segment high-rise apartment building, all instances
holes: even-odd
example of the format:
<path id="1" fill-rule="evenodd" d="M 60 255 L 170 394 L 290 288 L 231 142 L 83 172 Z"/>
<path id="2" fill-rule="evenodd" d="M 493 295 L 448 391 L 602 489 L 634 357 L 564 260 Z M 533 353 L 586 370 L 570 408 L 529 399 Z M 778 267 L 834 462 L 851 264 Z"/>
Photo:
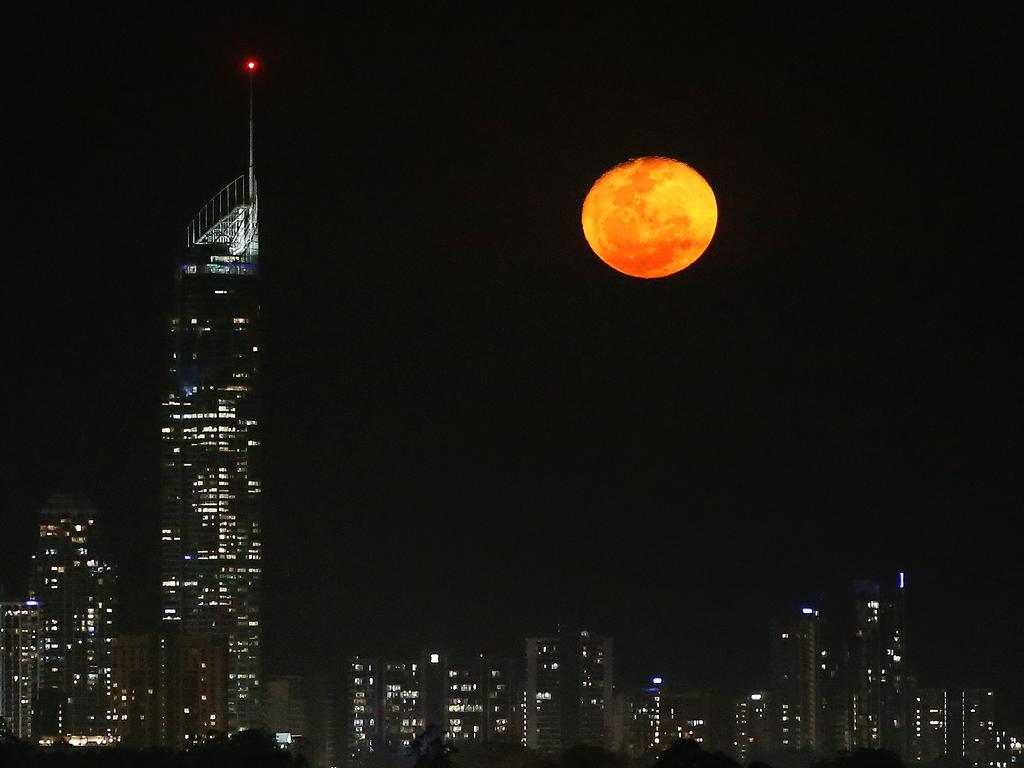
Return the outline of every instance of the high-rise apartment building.
<path id="1" fill-rule="evenodd" d="M 424 709 L 424 678 L 421 661 L 354 657 L 350 663 L 348 677 L 348 695 L 346 700 L 344 730 L 347 742 L 346 758 L 350 765 L 362 763 L 376 755 L 397 755 L 408 749 L 426 724 Z M 438 659 L 439 664 L 439 654 L 431 654 Z"/>
<path id="2" fill-rule="evenodd" d="M 773 749 L 771 721 L 771 696 L 767 692 L 760 691 L 749 694 L 737 700 L 734 705 L 734 721 L 733 752 L 737 760 L 744 764 L 750 762 L 753 755 L 768 752 Z"/>
<path id="3" fill-rule="evenodd" d="M 679 739 L 694 741 L 709 751 L 727 751 L 733 744 L 735 729 L 735 711 L 730 700 L 698 690 L 671 691 L 662 676 L 654 676 L 644 688 L 628 690 L 616 694 L 609 734 L 609 747 L 634 759 L 653 757 Z"/>
<path id="4" fill-rule="evenodd" d="M 819 697 L 818 684 L 821 671 L 819 613 L 814 607 L 804 606 L 796 614 L 774 624 L 771 634 L 771 683 L 772 701 L 771 708 L 773 729 L 772 740 L 775 749 L 790 751 L 814 751 L 817 745 Z"/>
<path id="5" fill-rule="evenodd" d="M 341 731 L 343 735 L 345 749 L 344 756 L 347 764 L 356 765 L 368 761 L 378 748 L 377 744 L 381 714 L 381 705 L 380 664 L 378 660 L 364 657 L 355 657 L 350 661 L 347 678 L 347 694 L 343 707 Z"/>
<path id="6" fill-rule="evenodd" d="M 893 585 L 862 581 L 854 583 L 854 624 L 850 641 L 848 679 L 850 708 L 851 746 L 888 749 L 902 755 L 908 754 L 910 732 L 909 723 L 910 698 L 907 649 L 906 616 L 906 576 L 901 572 Z"/>
<path id="7" fill-rule="evenodd" d="M 416 660 L 355 657 L 350 661 L 342 728 L 347 744 L 345 759 L 349 764 L 358 765 L 376 756 L 403 754 L 426 726 L 437 726 L 454 742 L 501 741 L 520 745 L 524 733 L 523 718 L 522 663 L 479 654 L 461 659 L 451 659 L 443 652 L 431 651 L 421 654 Z"/>
<path id="8" fill-rule="evenodd" d="M 253 162 L 250 106 L 250 159 L 248 175 L 234 179 L 201 208 L 187 228 L 185 251 L 175 270 L 174 310 L 170 319 L 169 378 L 162 410 L 162 619 L 187 634 L 223 637 L 229 653 L 229 730 L 234 731 L 259 724 L 261 614 L 260 610 L 262 469 L 261 464 L 259 241 L 257 193 Z"/>
<path id="9" fill-rule="evenodd" d="M 39 615 L 38 600 L 0 602 L 0 719 L 4 724 L 6 732 L 21 740 L 32 739 L 32 720 L 33 708 L 38 694 L 40 649 L 39 642 Z"/>
<path id="10" fill-rule="evenodd" d="M 911 715 L 910 759 L 917 762 L 931 762 L 949 754 L 949 713 L 946 690 L 931 688 L 917 688 L 912 696 Z"/>
<path id="11" fill-rule="evenodd" d="M 229 720 L 231 695 L 238 690 L 230 681 L 230 655 L 222 637 L 207 635 L 192 635 L 173 632 L 160 638 L 159 672 L 161 688 L 160 704 L 161 716 L 161 743 L 175 750 L 225 734 L 224 722 Z"/>
<path id="12" fill-rule="evenodd" d="M 961 759 L 975 768 L 994 768 L 1007 759 L 1005 748 L 1000 745 L 1000 733 L 995 724 L 995 695 L 991 689 L 948 690 L 931 688 L 919 688 L 912 692 L 910 758 L 917 762 L 929 762 L 945 756 Z"/>
<path id="13" fill-rule="evenodd" d="M 819 754 L 830 755 L 850 750 L 851 745 L 849 688 L 847 682 L 848 669 L 846 645 L 833 636 L 830 643 L 826 626 L 821 626 L 823 643 L 818 652 L 818 704 L 816 749 Z"/>
<path id="14" fill-rule="evenodd" d="M 114 638 L 112 645 L 112 701 L 113 737 L 119 745 L 130 748 L 143 749 L 161 745 L 160 734 L 161 713 L 160 698 L 163 691 L 160 678 L 160 646 L 157 638 L 150 635 L 123 635 Z"/>
<path id="15" fill-rule="evenodd" d="M 111 649 L 114 609 L 112 568 L 95 554 L 90 537 L 94 535 L 95 512 L 86 501 L 72 496 L 56 495 L 50 498 L 41 512 L 38 545 L 31 564 L 29 602 L 38 604 L 39 618 L 38 644 L 40 648 L 39 693 L 33 726 L 33 737 L 45 741 L 63 739 L 75 744 L 108 743 L 112 738 L 111 703 Z"/>
<path id="16" fill-rule="evenodd" d="M 685 690 L 674 694 L 669 697 L 673 727 L 670 740 L 689 739 L 701 744 L 705 750 L 727 752 L 731 746 L 733 734 L 733 702 L 731 698 L 699 690 Z"/>
<path id="17" fill-rule="evenodd" d="M 567 677 L 562 667 L 566 653 L 573 652 L 563 648 L 563 638 L 558 636 L 542 638 L 527 638 L 526 643 L 526 661 L 527 671 L 526 694 L 526 744 L 528 748 L 549 753 L 558 753 L 568 746 L 563 736 L 563 709 L 568 707 L 571 696 L 563 679 Z M 571 641 L 565 640 L 567 646 Z"/>
<path id="18" fill-rule="evenodd" d="M 955 736 L 958 741 L 958 753 L 974 768 L 986 768 L 993 765 L 996 759 L 995 697 L 994 692 L 989 689 L 968 689 L 951 692 L 959 699 L 952 708 L 957 721 Z"/>
<path id="19" fill-rule="evenodd" d="M 453 661 L 447 671 L 447 730 L 450 738 L 455 741 L 482 741 L 486 739 L 489 708 L 486 685 L 488 671 L 482 654 L 475 658 Z"/>
<path id="20" fill-rule="evenodd" d="M 453 741 L 499 741 L 518 744 L 522 742 L 522 662 L 494 658 L 484 654 L 478 654 L 469 658 L 455 659 L 449 662 L 446 671 L 447 678 L 446 711 L 443 720 L 426 720 L 441 725 Z M 430 697 L 432 685 L 425 686 L 425 693 Z"/>
<path id="21" fill-rule="evenodd" d="M 677 730 L 680 726 L 678 713 L 673 705 L 673 698 L 666 688 L 663 676 L 653 676 L 647 686 L 615 693 L 610 732 L 610 745 L 614 751 L 624 754 L 631 759 L 643 758 L 662 750 L 675 739 Z"/>
<path id="22" fill-rule="evenodd" d="M 506 659 L 484 655 L 483 660 L 486 716 L 484 722 L 484 740 L 518 744 L 525 744 L 525 710 L 524 701 L 525 669 L 522 659 Z"/>
<path id="23" fill-rule="evenodd" d="M 544 752 L 559 752 L 577 744 L 606 746 L 609 740 L 613 698 L 613 641 L 609 638 L 594 636 L 588 630 L 564 631 L 552 636 L 526 639 L 527 680 L 526 687 L 526 738 L 528 747 Z"/>
<path id="24" fill-rule="evenodd" d="M 116 637 L 112 645 L 113 737 L 122 746 L 137 748 L 166 747 L 177 750 L 224 735 L 227 729 L 228 671 L 227 647 L 223 639 L 208 635 L 189 635 L 176 631 L 160 635 L 127 635 Z"/>

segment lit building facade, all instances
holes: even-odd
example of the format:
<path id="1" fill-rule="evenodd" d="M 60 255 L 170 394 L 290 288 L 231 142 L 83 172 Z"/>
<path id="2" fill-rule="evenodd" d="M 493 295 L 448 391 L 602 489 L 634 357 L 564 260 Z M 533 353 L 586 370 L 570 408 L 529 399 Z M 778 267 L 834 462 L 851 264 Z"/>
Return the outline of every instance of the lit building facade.
<path id="1" fill-rule="evenodd" d="M 481 655 L 472 659 L 452 662 L 447 671 L 448 680 L 447 709 L 447 730 L 450 738 L 454 741 L 465 741 L 478 742 L 487 739 L 489 709 L 486 685 L 488 672 L 484 657 Z"/>
<path id="2" fill-rule="evenodd" d="M 503 659 L 484 656 L 484 693 L 486 701 L 486 717 L 484 723 L 486 740 L 517 744 L 525 744 L 525 712 L 524 667 L 522 659 Z"/>
<path id="3" fill-rule="evenodd" d="M 408 749 L 417 735 L 422 731 L 425 725 L 422 688 L 423 684 L 421 667 L 419 663 L 414 661 L 398 661 L 392 660 L 381 663 L 381 684 L 383 689 L 382 702 L 383 715 L 379 721 L 381 728 L 381 746 L 385 751 L 395 753 Z"/>
<path id="4" fill-rule="evenodd" d="M 21 740 L 32 739 L 32 723 L 33 707 L 38 696 L 39 674 L 39 615 L 38 600 L 12 602 L 0 602 L 0 718 L 4 721 L 6 732 Z"/>
<path id="5" fill-rule="evenodd" d="M 113 736 L 116 742 L 122 746 L 135 749 L 144 749 L 161 745 L 160 736 L 160 696 L 162 692 L 159 670 L 160 647 L 157 639 L 150 635 L 122 635 L 114 638 L 112 645 L 112 696 Z"/>
<path id="6" fill-rule="evenodd" d="M 946 690 L 931 688 L 917 688 L 912 698 L 911 721 L 912 726 L 910 757 L 917 762 L 931 762 L 948 754 L 949 724 L 947 694 Z"/>
<path id="7" fill-rule="evenodd" d="M 1024 734 L 1024 728 L 1012 731 L 1000 731 L 999 736 L 999 743 L 1001 754 L 1001 764 L 996 768 L 1014 768 L 1017 766 L 1024 765 L 1024 739 L 1020 734 Z"/>
<path id="8" fill-rule="evenodd" d="M 667 735 L 670 740 L 689 739 L 700 743 L 705 750 L 728 752 L 732 744 L 733 730 L 733 700 L 729 698 L 699 690 L 687 690 L 669 695 L 671 731 Z"/>
<path id="9" fill-rule="evenodd" d="M 347 764 L 356 765 L 368 761 L 378 747 L 379 722 L 381 715 L 380 665 L 378 660 L 364 657 L 356 657 L 349 662 L 347 685 L 347 696 L 344 704 L 342 730 L 345 742 L 345 756 Z"/>
<path id="10" fill-rule="evenodd" d="M 849 687 L 847 682 L 848 668 L 845 644 L 838 642 L 832 637 L 832 647 L 820 647 L 818 653 L 819 676 L 818 681 L 817 750 L 819 754 L 829 755 L 851 750 L 850 705 Z M 823 635 L 827 636 L 827 627 L 823 626 Z"/>
<path id="11" fill-rule="evenodd" d="M 249 173 L 234 180 L 202 207 L 187 229 L 186 248 L 175 272 L 174 310 L 169 324 L 168 385 L 162 408 L 162 619 L 186 634 L 223 637 L 229 653 L 229 730 L 234 731 L 258 725 L 261 670 L 261 528 L 262 473 L 261 460 L 259 239 L 257 196 L 251 149 Z"/>
<path id="12" fill-rule="evenodd" d="M 982 768 L 994 765 L 997 760 L 997 733 L 994 722 L 995 700 L 994 692 L 989 689 L 968 689 L 955 692 L 959 699 L 957 709 L 958 719 L 959 753 L 972 767 Z"/>
<path id="13" fill-rule="evenodd" d="M 789 751 L 811 751 L 816 750 L 819 708 L 818 683 L 821 669 L 820 648 L 819 612 L 812 607 L 803 606 L 796 615 L 774 624 L 771 635 L 771 673 L 773 744 L 775 749 Z"/>
<path id="14" fill-rule="evenodd" d="M 376 658 L 356 657 L 350 662 L 344 729 L 347 735 L 347 759 L 350 764 L 360 764 L 373 756 L 398 755 L 408 750 L 416 736 L 423 730 L 425 723 L 423 687 L 424 677 L 421 662 L 408 660 L 380 660 Z"/>
<path id="15" fill-rule="evenodd" d="M 738 761 L 745 764 L 750 762 L 752 756 L 773 750 L 771 735 L 771 696 L 766 692 L 760 691 L 751 693 L 737 700 L 734 705 L 733 753 Z"/>
<path id="16" fill-rule="evenodd" d="M 522 664 L 509 660 L 493 658 L 485 654 L 479 654 L 473 657 L 449 662 L 446 672 L 448 678 L 445 721 L 436 721 L 446 730 L 452 741 L 497 741 L 520 744 L 523 737 L 522 696 Z M 425 680 L 424 692 L 429 698 L 432 694 L 432 686 Z"/>
<path id="17" fill-rule="evenodd" d="M 230 680 L 231 658 L 224 638 L 210 635 L 190 635 L 172 632 L 159 638 L 159 679 L 160 685 L 161 743 L 173 749 L 180 749 L 224 735 L 227 730 L 224 724 L 230 721 L 231 694 L 237 690 Z"/>
<path id="18" fill-rule="evenodd" d="M 564 632 L 548 637 L 526 638 L 526 743 L 529 748 L 548 753 L 560 752 L 576 744 L 606 746 L 609 742 L 613 700 L 613 642 L 610 638 L 595 636 L 586 630 Z"/>
<path id="19" fill-rule="evenodd" d="M 178 750 L 224 735 L 227 731 L 228 711 L 228 656 L 226 643 L 222 638 L 206 635 L 188 635 L 173 631 L 158 635 L 127 635 L 116 637 L 112 645 L 112 715 L 114 740 L 123 746 L 138 749 L 162 747 Z"/>
<path id="20" fill-rule="evenodd" d="M 910 701 L 906 625 L 906 576 L 901 572 L 893 585 L 862 581 L 854 583 L 854 625 L 849 654 L 849 678 L 851 747 L 887 749 L 907 756 L 910 737 L 909 719 Z"/>
<path id="21" fill-rule="evenodd" d="M 663 749 L 671 742 L 675 727 L 675 715 L 661 676 L 653 676 L 648 687 L 616 693 L 614 697 L 613 720 L 610 732 L 610 747 L 632 759 L 645 757 Z"/>
<path id="22" fill-rule="evenodd" d="M 114 603 L 113 595 L 114 575 L 111 567 L 90 549 L 90 537 L 94 534 L 95 512 L 85 500 L 71 496 L 58 495 L 51 497 L 41 512 L 38 545 L 31 564 L 29 601 L 38 604 L 39 618 L 38 644 L 40 649 L 39 694 L 34 716 L 33 738 L 45 742 L 63 739 L 74 744 L 106 744 L 112 740 L 111 697 L 111 646 L 113 635 Z"/>
<path id="23" fill-rule="evenodd" d="M 526 694 L 527 707 L 526 718 L 526 744 L 528 748 L 548 753 L 559 753 L 567 746 L 563 739 L 563 707 L 569 706 L 565 699 L 571 695 L 563 687 L 564 674 L 561 668 L 565 655 L 562 638 L 555 636 L 544 638 L 527 638 L 526 643 L 526 657 L 527 671 Z"/>
<path id="24" fill-rule="evenodd" d="M 574 672 L 573 666 L 578 670 L 578 688 L 575 680 L 570 680 L 569 688 L 578 702 L 578 712 L 576 716 L 576 743 L 594 746 L 607 746 L 609 723 L 614 694 L 613 681 L 613 643 L 610 638 L 593 636 L 583 629 L 575 646 L 576 664 L 570 666 L 567 671 Z"/>
<path id="25" fill-rule="evenodd" d="M 358 765 L 372 758 L 404 754 L 414 739 L 427 725 L 436 725 L 454 742 L 501 741 L 520 745 L 524 737 L 522 671 L 521 662 L 495 658 L 483 654 L 452 660 L 442 651 L 428 651 L 413 660 L 354 657 L 349 664 L 346 699 L 343 706 L 343 731 L 346 743 L 345 757 L 349 764 Z"/>
<path id="26" fill-rule="evenodd" d="M 693 741 L 710 751 L 730 751 L 735 733 L 735 711 L 730 700 L 698 690 L 672 691 L 661 676 L 654 676 L 647 687 L 616 693 L 610 732 L 609 747 L 634 759 L 650 758 L 680 739 Z"/>

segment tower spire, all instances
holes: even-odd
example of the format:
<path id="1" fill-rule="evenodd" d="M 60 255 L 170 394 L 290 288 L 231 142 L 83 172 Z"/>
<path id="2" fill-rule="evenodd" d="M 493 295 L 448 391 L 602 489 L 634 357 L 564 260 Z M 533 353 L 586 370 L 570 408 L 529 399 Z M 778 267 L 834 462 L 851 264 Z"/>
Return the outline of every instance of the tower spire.
<path id="1" fill-rule="evenodd" d="M 254 161 L 254 75 L 257 65 L 255 59 L 249 59 L 246 63 L 246 68 L 249 75 L 249 155 L 248 178 L 248 193 L 251 198 L 255 196 Z"/>

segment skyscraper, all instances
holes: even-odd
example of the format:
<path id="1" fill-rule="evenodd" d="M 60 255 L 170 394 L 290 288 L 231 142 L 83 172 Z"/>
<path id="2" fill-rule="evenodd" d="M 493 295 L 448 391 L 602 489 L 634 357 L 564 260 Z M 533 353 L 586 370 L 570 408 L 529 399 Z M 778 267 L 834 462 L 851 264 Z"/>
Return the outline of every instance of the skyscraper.
<path id="1" fill-rule="evenodd" d="M 910 697 L 907 667 L 906 602 L 906 576 L 901 572 L 893 586 L 859 580 L 854 585 L 854 624 L 849 656 L 850 711 L 852 746 L 889 749 L 903 755 L 908 754 Z"/>
<path id="2" fill-rule="evenodd" d="M 814 751 L 816 747 L 817 735 L 819 660 L 820 633 L 818 610 L 804 605 L 798 613 L 784 621 L 776 623 L 772 630 L 771 656 L 773 743 L 780 750 Z"/>
<path id="3" fill-rule="evenodd" d="M 230 182 L 199 209 L 186 231 L 186 247 L 175 273 L 174 309 L 170 320 L 169 377 L 162 418 L 162 619 L 187 634 L 218 638 L 227 645 L 229 661 L 229 731 L 253 727 L 259 722 L 261 537 L 260 518 L 262 488 L 259 383 L 260 315 L 258 202 L 253 158 L 251 80 L 249 173 Z"/>
<path id="4" fill-rule="evenodd" d="M 95 522 L 95 512 L 86 501 L 71 496 L 55 495 L 49 499 L 41 514 L 37 552 L 32 557 L 28 604 L 38 604 L 39 616 L 38 644 L 41 649 L 38 704 L 33 722 L 33 737 L 41 739 L 64 739 L 76 743 L 108 743 L 112 735 L 110 708 L 111 680 L 111 650 L 113 619 L 113 570 L 89 548 Z"/>
<path id="5" fill-rule="evenodd" d="M 27 740 L 32 737 L 32 711 L 38 692 L 39 670 L 39 616 L 38 601 L 31 600 L 23 602 L 0 602 L 0 715 L 7 732 L 20 739 Z"/>

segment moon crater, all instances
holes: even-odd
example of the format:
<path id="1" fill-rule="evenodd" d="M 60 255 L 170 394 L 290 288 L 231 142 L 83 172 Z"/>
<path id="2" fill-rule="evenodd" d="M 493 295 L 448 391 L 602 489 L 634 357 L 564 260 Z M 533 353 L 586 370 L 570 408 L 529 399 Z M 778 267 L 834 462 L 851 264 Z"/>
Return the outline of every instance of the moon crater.
<path id="1" fill-rule="evenodd" d="M 699 258 L 709 245 L 717 224 L 717 204 L 710 186 L 698 172 L 684 163 L 661 157 L 643 157 L 618 165 L 597 180 L 584 200 L 582 221 L 585 238 L 598 257 L 615 269 L 627 275 L 644 278 L 664 277 L 686 268 Z"/>

